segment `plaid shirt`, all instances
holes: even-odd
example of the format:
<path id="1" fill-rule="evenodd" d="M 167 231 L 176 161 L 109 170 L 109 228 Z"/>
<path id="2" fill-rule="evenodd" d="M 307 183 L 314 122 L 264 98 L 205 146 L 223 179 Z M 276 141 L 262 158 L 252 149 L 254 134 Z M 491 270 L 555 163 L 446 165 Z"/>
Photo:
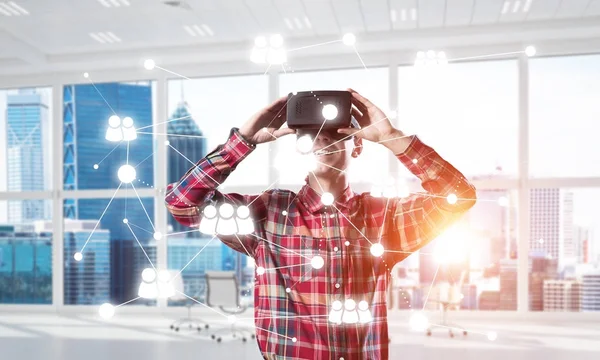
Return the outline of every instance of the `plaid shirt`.
<path id="1" fill-rule="evenodd" d="M 259 195 L 224 194 L 215 189 L 256 146 L 246 142 L 234 128 L 228 140 L 202 159 L 178 183 L 169 185 L 166 198 L 167 208 L 177 221 L 191 227 L 199 226 L 202 208 L 211 203 L 229 202 L 235 205 L 248 204 L 255 224 L 255 232 L 250 235 L 219 236 L 220 240 L 233 249 L 253 257 L 257 266 L 264 267 L 267 272 L 256 276 L 254 297 L 256 334 L 259 347 L 265 359 L 287 360 L 292 359 L 327 360 L 381 360 L 388 359 L 388 338 L 386 296 L 392 266 L 432 240 L 475 204 L 476 191 L 463 175 L 414 135 L 405 152 L 395 156 L 419 179 L 427 193 L 418 193 L 405 198 L 379 198 L 366 193 L 356 194 L 348 187 L 331 206 L 323 206 L 318 193 L 306 185 L 297 193 L 281 189 L 268 190 Z M 332 324 L 327 319 L 334 300 L 367 301 L 374 320 L 365 324 Z M 386 251 L 380 258 L 370 253 L 371 243 L 381 243 Z M 311 266 L 311 259 L 317 254 L 324 258 L 324 266 L 317 270 Z M 451 205 L 446 198 L 452 192 L 459 200 Z"/>

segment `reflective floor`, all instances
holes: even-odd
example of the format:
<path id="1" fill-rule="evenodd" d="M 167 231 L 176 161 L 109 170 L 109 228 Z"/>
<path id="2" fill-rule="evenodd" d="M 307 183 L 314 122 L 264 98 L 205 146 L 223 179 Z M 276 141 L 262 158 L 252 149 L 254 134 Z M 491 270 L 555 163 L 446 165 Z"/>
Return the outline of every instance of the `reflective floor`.
<path id="1" fill-rule="evenodd" d="M 214 319 L 206 318 L 211 324 L 211 329 L 199 332 L 184 327 L 177 333 L 168 328 L 175 317 L 132 315 L 116 317 L 108 322 L 92 316 L 61 316 L 49 314 L 12 314 L 0 312 L 0 359 L 13 360 L 33 359 L 38 360 L 95 360 L 99 359 L 122 360 L 138 359 L 151 360 L 157 359 L 198 360 L 208 359 L 229 360 L 261 360 L 255 340 L 245 342 L 225 336 L 219 344 L 210 338 L 213 329 L 228 327 L 227 323 Z M 531 321 L 486 320 L 482 318 L 460 322 L 471 331 L 466 337 L 459 333 L 454 338 L 450 338 L 447 329 L 436 327 L 430 337 L 421 332 L 410 331 L 405 316 L 392 316 L 390 317 L 391 359 L 490 360 L 539 360 L 560 359 L 595 360 L 600 359 L 600 325 L 594 322 L 546 321 L 537 324 Z M 487 335 L 490 331 L 496 332 L 498 337 L 495 341 L 488 340 Z M 243 322 L 250 324 L 252 320 L 248 317 Z M 570 318 L 566 313 L 564 319 Z"/>

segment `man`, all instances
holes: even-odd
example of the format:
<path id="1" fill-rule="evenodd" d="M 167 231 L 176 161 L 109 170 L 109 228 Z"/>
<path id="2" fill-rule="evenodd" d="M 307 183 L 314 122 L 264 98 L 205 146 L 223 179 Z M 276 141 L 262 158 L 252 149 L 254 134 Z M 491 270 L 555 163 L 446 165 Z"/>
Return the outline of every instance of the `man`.
<path id="1" fill-rule="evenodd" d="M 180 223 L 193 227 L 199 226 L 203 209 L 208 204 L 230 203 L 236 206 L 247 205 L 254 220 L 255 232 L 249 235 L 218 236 L 226 245 L 254 258 L 257 267 L 266 270 L 257 272 L 254 298 L 257 341 L 264 358 L 280 360 L 299 359 L 322 360 L 388 360 L 388 337 L 386 303 L 386 291 L 393 266 L 428 243 L 475 204 L 476 191 L 463 175 L 415 136 L 406 136 L 394 127 L 379 108 L 352 89 L 348 89 L 352 94 L 353 114 L 361 129 L 351 128 L 320 132 L 312 145 L 319 166 L 307 176 L 306 185 L 297 193 L 283 189 L 268 190 L 258 195 L 224 194 L 215 189 L 257 145 L 294 133 L 293 129 L 281 128 L 285 121 L 286 98 L 281 98 L 253 116 L 238 130 L 234 128 L 226 142 L 197 163 L 179 183 L 169 185 L 166 198 L 167 208 Z M 421 181 L 426 193 L 418 193 L 405 198 L 377 198 L 368 193 L 356 194 L 349 188 L 346 170 L 351 160 L 361 155 L 363 139 L 386 146 Z M 371 322 L 356 321 L 357 310 L 365 311 L 365 303 L 372 317 Z M 333 204 L 320 197 L 324 193 L 333 194 Z"/>

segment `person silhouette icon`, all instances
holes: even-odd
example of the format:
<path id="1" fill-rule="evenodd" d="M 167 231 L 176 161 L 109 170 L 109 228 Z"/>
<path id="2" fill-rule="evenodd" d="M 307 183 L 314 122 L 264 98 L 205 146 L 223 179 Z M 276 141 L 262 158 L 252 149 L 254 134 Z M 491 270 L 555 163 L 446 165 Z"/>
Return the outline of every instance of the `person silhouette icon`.
<path id="1" fill-rule="evenodd" d="M 219 219 L 217 225 L 217 234 L 224 235 L 231 235 L 236 234 L 238 230 L 235 217 L 234 219 L 234 209 L 232 205 L 227 203 L 225 203 L 219 206 Z"/>
<path id="2" fill-rule="evenodd" d="M 145 268 L 142 273 L 142 281 L 139 287 L 138 292 L 138 296 L 148 299 L 156 299 L 158 295 L 158 287 L 156 283 L 157 277 L 156 270 L 149 268 Z"/>
<path id="3" fill-rule="evenodd" d="M 122 141 L 124 136 L 122 127 L 121 120 L 117 115 L 113 115 L 108 119 L 109 126 L 106 132 L 105 139 L 111 142 L 117 142 Z"/>
<path id="4" fill-rule="evenodd" d="M 122 126 L 123 140 L 128 141 L 136 140 L 137 136 L 136 130 L 134 126 L 133 119 L 130 117 L 125 117 L 122 121 Z"/>
<path id="5" fill-rule="evenodd" d="M 204 234 L 209 235 L 216 235 L 216 229 L 218 220 L 217 215 L 217 210 L 215 206 L 211 204 L 205 207 L 203 211 L 203 215 L 200 221 L 199 231 Z"/>
<path id="6" fill-rule="evenodd" d="M 246 235 L 250 234 L 254 232 L 254 225 L 251 217 L 250 216 L 250 212 L 249 208 L 245 205 L 240 205 L 236 210 L 236 220 L 238 228 L 238 235 Z"/>

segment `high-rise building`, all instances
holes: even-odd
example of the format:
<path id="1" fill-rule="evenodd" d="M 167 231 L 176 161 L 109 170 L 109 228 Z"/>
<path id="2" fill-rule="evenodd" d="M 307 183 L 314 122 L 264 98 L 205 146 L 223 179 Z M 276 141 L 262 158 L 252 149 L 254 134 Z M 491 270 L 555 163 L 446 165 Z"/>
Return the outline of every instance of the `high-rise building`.
<path id="1" fill-rule="evenodd" d="M 136 167 L 136 180 L 131 184 L 121 186 L 133 194 L 132 186 L 139 188 L 153 183 L 153 140 L 151 135 L 138 134 L 137 138 L 129 143 L 115 143 L 105 140 L 105 136 L 109 117 L 115 114 L 122 118 L 129 116 L 133 119 L 135 128 L 152 127 L 152 85 L 146 81 L 140 83 L 114 83 L 73 85 L 64 87 L 63 96 L 64 162 L 63 181 L 65 190 L 116 189 L 120 183 L 117 174 L 120 167 L 127 163 Z M 109 199 L 64 199 L 64 215 L 66 219 L 98 220 L 106 209 L 99 226 L 110 232 L 110 254 L 111 302 L 119 304 L 137 297 L 137 286 L 135 282 L 138 277 L 133 272 L 134 247 L 139 247 L 137 241 L 143 244 L 153 237 L 142 232 L 138 233 L 137 240 L 122 219 L 127 218 L 130 224 L 152 231 L 148 218 L 153 222 L 154 206 L 153 199 L 142 199 L 144 209 L 137 199 L 123 199 L 114 199 L 108 208 Z M 97 170 L 93 164 L 99 164 Z M 65 284 L 65 290 L 70 285 Z"/>
<path id="2" fill-rule="evenodd" d="M 575 250 L 573 234 L 573 193 L 556 188 L 530 189 L 530 250 L 542 250 L 554 259 L 558 259 L 558 265 L 561 269 L 569 260 L 575 256 Z"/>
<path id="3" fill-rule="evenodd" d="M 600 311 L 600 271 L 596 270 L 583 274 L 582 279 L 582 285 L 581 308 L 582 311 Z"/>
<path id="4" fill-rule="evenodd" d="M 575 281 L 565 280 L 544 280 L 543 285 L 543 311 L 571 311 L 571 288 Z"/>
<path id="5" fill-rule="evenodd" d="M 575 249 L 575 256 L 577 264 L 582 264 L 590 262 L 591 258 L 590 239 L 591 234 L 590 229 L 580 226 L 574 226 L 573 231 L 573 241 Z"/>
<path id="6" fill-rule="evenodd" d="M 500 261 L 500 281 L 499 308 L 501 310 L 517 310 L 517 259 L 504 259 Z M 482 300 L 480 297 L 480 309 L 483 309 L 481 304 Z"/>
<path id="7" fill-rule="evenodd" d="M 46 182 L 50 179 L 48 171 L 49 153 L 49 118 L 48 101 L 42 93 L 37 93 L 35 89 L 22 89 L 16 94 L 7 95 L 6 123 L 7 169 L 7 191 L 42 191 L 48 188 Z M 43 220 L 49 217 L 49 209 L 45 209 L 44 200 L 21 200 L 8 202 L 8 223 L 24 223 L 39 220 Z"/>
<path id="8" fill-rule="evenodd" d="M 8 225 L 0 225 L 0 303 L 25 304 L 52 304 L 52 233 L 38 231 L 33 224 L 10 224 Z"/>

